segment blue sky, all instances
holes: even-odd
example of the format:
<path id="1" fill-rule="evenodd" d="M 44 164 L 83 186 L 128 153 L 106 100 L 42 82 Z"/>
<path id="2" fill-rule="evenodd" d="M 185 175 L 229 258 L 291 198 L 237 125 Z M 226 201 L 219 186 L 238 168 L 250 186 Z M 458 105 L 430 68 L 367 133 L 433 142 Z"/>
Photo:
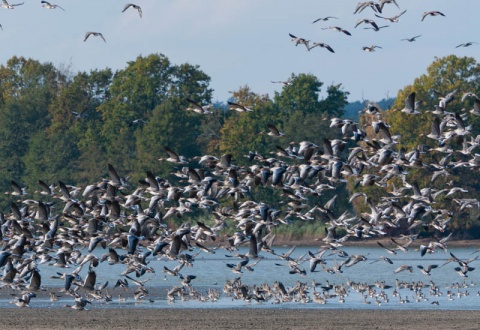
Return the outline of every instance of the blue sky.
<path id="1" fill-rule="evenodd" d="M 398 23 L 391 23 L 376 17 L 369 7 L 361 13 L 353 15 L 358 0 L 133 0 L 143 8 L 143 19 L 132 9 L 121 12 L 127 1 L 111 0 L 51 0 L 66 10 L 42 8 L 40 0 L 24 0 L 25 4 L 12 10 L 0 8 L 0 23 L 4 27 L 0 34 L 0 64 L 4 64 L 14 55 L 28 57 L 44 62 L 51 62 L 57 66 L 67 66 L 74 71 L 87 71 L 109 67 L 115 70 L 123 68 L 138 56 L 154 53 L 165 54 L 173 64 L 189 63 L 197 66 L 211 77 L 211 86 L 214 90 L 214 101 L 224 102 L 231 96 L 229 92 L 247 84 L 255 92 L 273 97 L 274 91 L 281 91 L 281 86 L 270 81 L 287 80 L 291 74 L 311 73 L 326 85 L 341 83 L 350 94 L 349 101 L 355 101 L 362 98 L 376 101 L 388 96 L 396 96 L 397 91 L 425 72 L 427 67 L 435 58 L 453 54 L 473 57 L 479 62 L 480 44 L 465 48 L 455 48 L 458 44 L 471 41 L 480 42 L 478 16 L 480 0 L 396 0 L 401 9 L 392 4 L 385 5 L 382 16 L 390 17 L 407 10 Z M 290 40 L 289 33 L 317 42 L 327 43 L 335 50 L 334 54 L 318 47 L 308 52 L 304 46 L 295 47 Z M 365 18 L 374 19 L 379 26 L 391 25 L 377 32 L 363 28 L 363 24 L 354 29 L 356 21 Z M 83 42 L 86 31 L 101 31 L 108 43 L 96 38 Z M 447 16 L 428 17 L 421 23 L 422 12 L 439 10 Z M 351 32 L 351 37 L 322 27 L 339 26 Z M 338 19 L 311 24 L 316 18 L 335 15 Z M 361 47 L 374 45 L 383 47 L 372 53 L 363 52 Z M 412 43 L 399 39 L 423 35 Z"/>

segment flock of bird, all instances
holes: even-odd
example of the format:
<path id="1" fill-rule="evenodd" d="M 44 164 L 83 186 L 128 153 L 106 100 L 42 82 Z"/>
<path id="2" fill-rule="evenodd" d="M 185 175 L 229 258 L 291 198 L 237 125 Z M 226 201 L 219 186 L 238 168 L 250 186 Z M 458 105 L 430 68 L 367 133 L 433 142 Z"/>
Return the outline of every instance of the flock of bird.
<path id="1" fill-rule="evenodd" d="M 138 301 L 149 299 L 148 281 L 158 287 L 160 277 L 152 265 L 168 260 L 179 264 L 172 269 L 163 264 L 162 274 L 178 278 L 179 283 L 165 292 L 167 300 L 191 299 L 216 302 L 222 295 L 247 302 L 312 302 L 323 304 L 335 299 L 343 303 L 350 292 L 358 292 L 365 303 L 387 304 L 389 297 L 398 297 L 399 304 L 410 302 L 401 290 L 408 289 L 416 301 L 428 300 L 425 290 L 434 298 L 443 294 L 434 281 L 357 283 L 350 281 L 336 285 L 327 280 L 323 286 L 315 281 L 310 285 L 300 280 L 291 289 L 276 281 L 254 285 L 243 284 L 242 275 L 253 270 L 263 259 L 272 258 L 277 261 L 278 270 L 300 278 L 320 270 L 327 276 L 342 274 L 346 269 L 370 260 L 367 255 L 349 254 L 341 247 L 349 239 L 372 239 L 392 257 L 383 256 L 373 262 L 384 261 L 386 266 L 398 263 L 394 257 L 399 253 L 416 253 L 421 257 L 441 250 L 447 252 L 447 241 L 452 235 L 444 235 L 453 217 L 472 208 L 480 208 L 478 199 L 465 197 L 467 189 L 446 184 L 444 189 L 435 189 L 435 183 L 448 177 L 452 170 L 476 170 L 480 165 L 480 155 L 473 152 L 480 144 L 480 136 L 472 137 L 468 117 L 480 115 L 480 98 L 467 90 L 458 101 L 459 90 L 439 94 L 439 105 L 434 109 L 422 109 L 413 92 L 406 98 L 403 113 L 412 117 L 429 110 L 434 116 L 431 133 L 424 135 L 439 145 L 427 152 L 443 156 L 439 162 L 424 164 L 425 149 L 416 148 L 409 150 L 396 148 L 402 136 L 394 135 L 376 107 L 370 104 L 363 112 L 374 117 L 370 136 L 355 120 L 330 118 L 330 127 L 341 132 L 342 139 L 323 139 L 321 146 L 309 141 L 282 142 L 289 137 L 272 124 L 267 125 L 265 134 L 278 141 L 273 157 L 252 151 L 247 156 L 250 166 L 238 166 L 232 155 L 202 155 L 190 160 L 167 146 L 160 162 L 168 162 L 178 170 L 169 177 L 160 177 L 148 170 L 144 179 L 133 184 L 112 165 L 108 165 L 108 176 L 84 187 L 73 186 L 62 181 L 51 183 L 38 180 L 38 192 L 11 180 L 9 213 L 0 213 L 2 248 L 0 254 L 1 288 L 14 291 L 16 306 L 31 306 L 38 292 L 49 292 L 51 300 L 72 299 L 71 308 L 85 310 L 93 304 L 113 301 L 113 291 L 128 292 L 129 285 L 134 284 L 133 300 Z M 283 254 L 275 252 L 276 228 L 290 225 L 293 221 L 324 222 L 327 229 L 317 251 L 294 257 L 295 246 Z M 197 255 L 218 253 L 222 250 L 234 262 L 226 263 L 224 270 L 239 276 L 226 281 L 222 291 L 214 287 L 203 293 L 194 288 L 197 275 L 185 274 L 186 269 L 195 269 Z M 352 208 L 338 212 L 336 205 L 338 197 L 334 192 L 349 181 L 354 182 L 354 188 L 377 185 L 385 193 L 378 199 L 358 191 L 350 197 L 350 204 L 362 198 L 369 211 L 356 214 Z M 389 18 L 380 15 L 386 4 L 398 4 L 393 0 L 359 2 L 355 14 L 371 7 L 377 17 L 396 22 L 406 11 Z M 463 280 L 476 269 L 470 265 L 478 258 L 462 259 L 450 253 L 451 258 L 444 260 L 458 265 L 453 269 Z M 115 284 L 103 281 L 97 267 L 104 263 L 124 266 Z M 441 265 L 400 264 L 391 273 L 412 272 L 416 268 L 428 277 Z M 280 205 L 270 205 L 258 199 L 256 192 L 265 189 L 275 189 L 284 197 Z M 419 167 L 431 176 L 431 187 L 419 187 L 418 183 L 410 180 L 408 170 Z M 45 288 L 42 284 L 42 269 L 53 267 L 61 287 Z M 210 105 L 204 105 L 187 98 L 189 106 L 185 110 L 200 115 L 209 115 L 216 110 Z M 436 233 L 430 242 L 420 244 L 417 253 L 412 248 L 421 228 Z M 451 286 L 446 294 L 450 298 L 468 295 L 466 280 Z M 290 35 L 296 45 L 305 45 L 308 50 L 318 46 L 334 52 L 331 46 Z M 451 102 L 471 102 L 473 109 L 457 113 L 447 111 Z M 455 201 L 456 209 L 440 209 L 435 200 L 442 195 Z M 255 108 L 229 101 L 229 109 L 248 116 Z M 383 27 L 369 19 L 362 19 L 355 23 L 377 31 Z M 141 7 L 128 3 L 123 10 L 136 9 L 142 18 Z M 2 8 L 12 9 L 24 3 L 10 4 L 3 0 Z M 422 14 L 421 21 L 429 16 L 446 15 L 433 11 Z M 42 5 L 47 9 L 63 8 L 42 0 Z M 351 36 L 346 29 L 331 26 L 327 28 Z M 84 40 L 96 35 L 105 40 L 100 32 L 87 32 Z M 363 49 L 371 52 L 380 46 L 373 45 Z M 239 253 L 242 246 L 248 246 L 248 253 Z M 327 21 L 335 17 L 325 17 L 315 21 Z M 379 238 L 391 237 L 388 244 Z M 347 150 L 347 140 L 355 145 Z M 471 46 L 472 41 L 456 47 Z M 405 39 L 412 42 L 420 36 Z M 459 140 L 463 148 L 455 148 Z M 326 257 L 334 254 L 333 262 Z M 334 195 L 325 201 L 324 195 Z"/>
<path id="2" fill-rule="evenodd" d="M 130 8 L 137 11 L 141 19 L 142 17 L 142 11 L 141 7 L 135 4 L 131 3 L 127 3 L 124 7 L 122 11 L 122 13 L 126 11 Z M 41 2 L 42 7 L 43 7 L 47 9 L 57 9 L 57 8 L 62 10 L 65 11 L 65 9 L 57 4 L 53 4 L 47 1 L 43 0 Z M 2 0 L 2 4 L 0 5 L 2 8 L 9 9 L 15 9 L 15 7 L 19 6 L 24 5 L 25 2 L 18 3 L 14 4 L 10 4 L 7 0 Z M 99 37 L 105 42 L 106 42 L 106 40 L 101 32 L 97 32 L 87 31 L 84 37 L 84 42 L 87 41 L 87 40 L 90 36 Z"/>
<path id="3" fill-rule="evenodd" d="M 429 164 L 423 162 L 425 150 L 396 150 L 400 136 L 392 134 L 377 108 L 370 105 L 363 111 L 376 119 L 371 124 L 374 133 L 368 135 L 358 123 L 348 119 L 330 118 L 330 127 L 341 131 L 342 139 L 324 139 L 321 147 L 309 141 L 292 142 L 285 148 L 280 146 L 287 135 L 268 124 L 268 136 L 279 141 L 273 157 L 250 152 L 247 156 L 251 166 L 238 166 L 231 155 L 204 155 L 189 159 L 176 153 L 172 148 L 164 147 L 167 157 L 159 158 L 159 162 L 167 162 L 177 169 L 169 178 L 161 178 L 150 171 L 135 184 L 119 174 L 113 165 L 108 165 L 108 177 L 81 188 L 59 181 L 54 184 L 38 180 L 38 191 L 32 191 L 12 180 L 10 212 L 0 216 L 3 247 L 0 253 L 1 287 L 14 290 L 16 306 L 29 306 L 38 292 L 48 291 L 54 301 L 61 296 L 72 296 L 74 304 L 66 306 L 84 310 L 94 302 L 113 301 L 112 293 L 134 284 L 133 300 L 142 301 L 150 295 L 146 283 L 160 279 L 152 265 L 165 260 L 179 262 L 173 269 L 163 265 L 164 276 L 178 277 L 179 283 L 165 293 L 168 300 L 193 299 L 200 301 L 217 301 L 221 295 L 250 302 L 314 302 L 322 304 L 333 298 L 343 302 L 351 291 L 359 291 L 367 304 L 372 296 L 378 304 L 389 301 L 385 288 L 395 288 L 390 297 L 403 288 L 410 288 L 418 301 L 426 301 L 425 288 L 434 296 L 441 293 L 436 283 L 406 283 L 398 280 L 395 286 L 384 282 L 365 284 L 353 283 L 309 285 L 299 280 L 294 288 L 287 288 L 279 281 L 251 286 L 242 283 L 243 274 L 254 270 L 263 259 L 274 258 L 279 271 L 301 277 L 318 272 L 320 264 L 326 276 L 343 273 L 345 269 L 369 260 L 366 255 L 350 255 L 341 248 L 346 240 L 390 238 L 389 243 L 378 241 L 378 245 L 394 257 L 399 252 L 408 253 L 421 228 L 437 233 L 430 242 L 421 244 L 417 253 L 420 258 L 441 249 L 447 253 L 447 241 L 452 235 L 441 237 L 454 216 L 480 205 L 479 200 L 464 197 L 469 192 L 461 187 L 433 188 L 440 177 L 448 177 L 452 169 L 475 169 L 480 166 L 479 155 L 472 152 L 480 143 L 480 137 L 471 137 L 468 115 L 480 115 L 480 97 L 466 91 L 459 101 L 456 96 L 460 92 L 456 90 L 441 97 L 436 110 L 421 109 L 412 92 L 406 99 L 403 112 L 413 117 L 425 110 L 433 113 L 432 132 L 426 136 L 439 145 L 428 152 L 444 156 L 441 161 Z M 318 251 L 293 257 L 295 246 L 285 253 L 275 253 L 276 227 L 289 225 L 295 221 L 323 221 L 327 228 Z M 223 248 L 228 258 L 239 258 L 239 262 L 225 263 L 225 271 L 240 275 L 234 280 L 227 280 L 222 293 L 214 287 L 203 293 L 195 289 L 196 275 L 184 275 L 183 270 L 194 266 L 197 255 L 218 253 Z M 345 184 L 352 179 L 355 187 L 376 185 L 385 191 L 381 198 L 375 198 L 358 191 L 350 197 L 350 203 L 362 198 L 370 211 L 356 214 L 351 208 L 339 213 L 336 208 L 337 194 L 325 201 L 323 196 Z M 100 281 L 102 274 L 95 271 L 101 263 L 124 266 L 115 285 Z M 42 267 L 57 267 L 55 278 L 63 280 L 61 288 L 43 288 L 41 272 Z M 280 205 L 269 205 L 257 199 L 256 192 L 262 189 L 276 189 L 284 197 Z M 450 253 L 451 257 L 445 261 L 459 264 L 453 270 L 465 279 L 475 268 L 470 265 L 478 256 L 469 260 L 461 259 Z M 408 170 L 412 168 L 421 168 L 431 175 L 431 187 L 419 187 L 417 182 L 409 180 Z M 474 99 L 474 109 L 460 113 L 447 112 L 451 102 L 465 102 Z M 188 99 L 190 106 L 184 110 L 207 116 L 213 109 Z M 457 209 L 440 209 L 435 200 L 442 195 L 453 200 Z M 247 116 L 255 109 L 231 101 L 228 108 Z M 396 265 L 392 273 L 413 272 L 414 264 Z M 416 266 L 427 277 L 439 266 L 434 264 Z M 394 258 L 383 256 L 373 262 L 384 261 L 386 266 L 397 263 Z M 454 140 L 463 139 L 463 148 L 455 150 Z M 353 140 L 355 146 L 346 151 L 348 140 Z M 239 253 L 239 247 L 248 246 L 248 253 Z M 460 288 L 447 294 L 464 294 Z M 332 263 L 327 258 L 326 252 L 335 256 Z"/>
<path id="4" fill-rule="evenodd" d="M 378 2 L 374 1 L 358 2 L 354 11 L 353 14 L 360 14 L 366 9 L 370 8 L 375 17 L 388 21 L 391 23 L 397 23 L 400 21 L 400 17 L 408 11 L 404 10 L 394 16 L 388 17 L 382 15 L 385 5 L 390 4 L 395 5 L 399 9 L 401 8 L 395 0 L 379 0 Z M 323 42 L 314 42 L 310 45 L 311 40 L 303 37 L 298 37 L 295 35 L 290 33 L 291 40 L 296 46 L 304 44 L 308 51 L 317 46 L 326 49 L 332 53 L 335 53 L 334 49 L 329 45 Z M 391 25 L 379 25 L 373 18 L 361 18 L 356 21 L 354 28 L 361 26 L 365 26 L 364 29 L 369 29 L 376 32 L 388 27 Z M 436 10 L 428 11 L 422 13 L 420 20 L 423 21 L 430 16 L 441 16 L 445 17 L 446 15 L 441 12 Z M 321 30 L 331 30 L 343 33 L 348 36 L 352 36 L 352 33 L 342 27 L 336 26 L 330 26 L 326 27 L 322 27 Z M 312 23 L 323 22 L 338 19 L 338 17 L 330 16 L 326 16 L 314 20 Z M 382 47 L 377 45 L 372 45 L 370 46 L 363 46 L 362 49 L 367 52 L 374 52 L 377 48 L 382 49 Z M 464 47 L 468 47 L 478 43 L 475 42 L 468 42 L 457 45 L 455 48 Z M 400 39 L 400 41 L 407 41 L 412 42 L 422 36 L 417 34 L 417 36 Z"/>

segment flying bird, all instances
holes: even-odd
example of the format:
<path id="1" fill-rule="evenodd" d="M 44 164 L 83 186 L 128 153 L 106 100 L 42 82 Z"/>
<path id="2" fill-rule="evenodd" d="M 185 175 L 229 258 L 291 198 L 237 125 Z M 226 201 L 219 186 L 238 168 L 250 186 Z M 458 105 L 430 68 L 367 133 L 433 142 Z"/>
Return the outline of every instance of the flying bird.
<path id="1" fill-rule="evenodd" d="M 330 51 L 330 52 L 335 53 L 334 51 L 328 44 L 319 42 L 314 42 L 311 47 L 308 47 L 308 49 L 309 51 L 314 48 L 318 46 L 319 47 L 325 48 Z"/>
<path id="2" fill-rule="evenodd" d="M 41 3 L 42 3 L 42 7 L 49 9 L 54 9 L 59 8 L 63 10 L 65 10 L 65 9 L 58 5 L 49 3 L 50 2 L 44 1 L 42 0 Z"/>
<path id="3" fill-rule="evenodd" d="M 268 135 L 275 137 L 281 137 L 285 135 L 285 134 L 279 131 L 275 126 L 271 124 L 267 124 L 267 128 L 269 129 Z"/>
<path id="4" fill-rule="evenodd" d="M 189 106 L 186 110 L 201 114 L 209 114 L 213 113 L 209 110 L 214 106 L 210 104 L 203 106 L 196 102 L 188 98 L 186 99 L 189 104 Z"/>
<path id="5" fill-rule="evenodd" d="M 362 47 L 363 50 L 367 52 L 374 52 L 375 50 L 375 48 L 379 48 L 382 49 L 382 47 L 375 45 L 373 45 L 369 47 L 367 46 Z"/>
<path id="6" fill-rule="evenodd" d="M 139 14 L 140 18 L 142 18 L 142 11 L 141 7 L 132 3 L 128 3 L 128 5 L 127 3 L 122 11 L 123 12 L 125 12 L 128 8 L 132 7 L 132 8 L 137 10 Z"/>
<path id="7" fill-rule="evenodd" d="M 254 111 L 250 108 L 246 106 L 238 104 L 233 102 L 227 101 L 229 110 L 233 110 L 239 112 L 251 112 Z"/>
<path id="8" fill-rule="evenodd" d="M 279 83 L 285 85 L 283 86 L 288 86 L 292 85 L 292 81 L 290 80 L 286 81 L 270 81 L 273 83 Z"/>
<path id="9" fill-rule="evenodd" d="M 416 35 L 418 36 L 413 36 L 415 37 L 401 39 L 401 41 L 405 41 L 412 42 L 416 41 L 417 38 L 421 37 L 421 35 Z"/>
<path id="10" fill-rule="evenodd" d="M 416 107 L 415 98 L 416 94 L 415 92 L 411 92 L 407 97 L 405 101 L 405 108 L 400 111 L 410 114 L 418 114 L 421 112 L 419 112 L 415 109 Z"/>
<path id="11" fill-rule="evenodd" d="M 466 42 L 468 43 L 463 43 L 456 46 L 455 48 L 464 47 L 468 47 L 473 45 L 474 44 L 479 44 L 476 42 Z"/>
<path id="12" fill-rule="evenodd" d="M 5 8 L 6 9 L 14 9 L 14 7 L 19 6 L 24 4 L 24 2 L 15 4 L 9 4 L 6 0 L 2 0 L 3 4 L 2 2 L 1 7 Z"/>
<path id="13" fill-rule="evenodd" d="M 432 275 L 430 273 L 432 269 L 438 268 L 438 265 L 434 264 L 433 265 L 429 265 L 426 267 L 421 266 L 423 265 L 417 265 L 417 268 L 420 269 L 421 272 L 427 276 L 428 276 Z"/>
<path id="14" fill-rule="evenodd" d="M 399 14 L 392 17 L 386 17 L 375 14 L 376 17 L 381 18 L 387 20 L 388 20 L 393 23 L 398 22 L 399 22 L 399 18 L 404 14 L 405 14 L 406 10 L 405 10 Z"/>
<path id="15" fill-rule="evenodd" d="M 345 34 L 349 36 L 351 36 L 351 33 L 348 31 L 337 26 L 328 26 L 330 27 L 322 28 L 322 30 L 331 29 L 339 32 L 343 32 Z"/>
<path id="16" fill-rule="evenodd" d="M 361 23 L 370 24 L 373 28 L 375 30 L 379 30 L 379 28 L 375 21 L 370 19 L 358 19 L 355 26 L 356 29 Z"/>
<path id="17" fill-rule="evenodd" d="M 445 15 L 439 11 L 428 11 L 423 13 L 421 21 L 422 21 L 428 16 L 444 16 L 445 18 Z"/>
<path id="18" fill-rule="evenodd" d="M 373 1 L 367 1 L 365 2 L 361 2 L 357 3 L 356 10 L 355 8 L 354 14 L 356 14 L 362 12 L 365 8 L 370 7 L 374 12 L 378 12 L 381 13 L 382 11 L 383 4 L 379 5 L 381 4 L 376 3 Z"/>
<path id="19" fill-rule="evenodd" d="M 328 21 L 330 19 L 338 19 L 337 17 L 329 16 L 323 18 L 319 18 L 313 21 L 312 24 L 313 24 L 320 21 Z"/>
<path id="20" fill-rule="evenodd" d="M 289 36 L 293 39 L 290 40 L 296 45 L 294 46 L 298 46 L 300 44 L 304 44 L 307 48 L 308 50 L 309 46 L 309 40 L 303 39 L 305 38 L 297 37 L 289 32 Z"/>
<path id="21" fill-rule="evenodd" d="M 98 37 L 98 36 L 102 38 L 105 43 L 106 41 L 103 35 L 101 34 L 103 33 L 97 32 L 87 32 L 85 35 L 84 39 L 84 43 L 90 36 L 90 35 Z"/>

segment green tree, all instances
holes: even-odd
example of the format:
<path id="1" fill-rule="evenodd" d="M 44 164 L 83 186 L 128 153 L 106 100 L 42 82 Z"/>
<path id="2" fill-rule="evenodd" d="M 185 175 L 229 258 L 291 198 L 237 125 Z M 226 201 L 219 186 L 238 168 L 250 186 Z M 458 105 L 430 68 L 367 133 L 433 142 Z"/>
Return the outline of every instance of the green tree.
<path id="1" fill-rule="evenodd" d="M 289 78 L 290 84 L 284 86 L 281 93 L 275 92 L 274 99 L 275 104 L 277 105 L 280 112 L 285 113 L 289 113 L 297 110 L 306 113 L 313 113 L 318 112 L 320 105 L 319 93 L 323 84 L 314 75 L 308 74 L 300 74 L 297 76 L 293 73 L 290 79 Z"/>
<path id="2" fill-rule="evenodd" d="M 480 89 L 480 66 L 473 58 L 450 55 L 442 58 L 437 58 L 427 69 L 427 73 L 415 79 L 413 84 L 399 91 L 394 107 L 396 110 L 390 110 L 386 112 L 386 120 L 390 126 L 391 133 L 400 135 L 398 150 L 402 148 L 408 152 L 415 148 L 422 151 L 421 158 L 423 164 L 430 164 L 434 161 L 442 158 L 446 155 L 436 150 L 440 146 L 439 141 L 426 137 L 430 133 L 435 116 L 446 124 L 449 117 L 462 116 L 466 126 L 471 125 L 470 135 L 454 135 L 450 138 L 444 140 L 442 145 L 452 150 L 449 160 L 449 164 L 467 162 L 474 156 L 459 152 L 463 147 L 463 141 L 467 142 L 480 133 L 480 122 L 478 116 L 470 115 L 467 111 L 473 108 L 473 97 L 462 99 L 463 93 L 470 92 L 479 95 Z M 443 189 L 447 183 L 453 186 L 460 186 L 468 190 L 470 198 L 479 198 L 477 190 L 480 184 L 476 170 L 461 165 L 453 167 L 448 165 L 449 176 L 436 179 L 432 184 L 431 179 L 435 169 L 429 166 L 409 169 L 408 182 L 417 181 L 420 188 Z M 475 231 L 479 234 L 478 214 L 470 212 L 456 213 L 450 227 L 461 232 L 468 229 L 472 235 Z M 418 115 L 406 114 L 398 110 L 405 108 L 405 100 L 411 92 L 416 92 L 416 100 L 422 100 L 421 104 L 417 109 L 422 113 Z M 444 208 L 457 211 L 458 207 L 451 198 L 446 198 L 442 196 L 436 200 L 435 208 Z M 451 92 L 455 93 L 453 101 L 449 102 L 444 110 L 449 113 L 432 113 L 439 104 L 441 99 Z M 444 130 L 452 131 L 447 125 Z M 450 124 L 456 121 L 452 120 Z"/>
<path id="3" fill-rule="evenodd" d="M 453 101 L 447 105 L 446 111 L 454 113 L 460 113 L 463 108 L 473 109 L 473 98 L 467 99 L 462 103 L 461 99 L 464 92 L 480 93 L 480 65 L 476 63 L 475 59 L 468 57 L 458 57 L 454 55 L 450 55 L 442 58 L 436 58 L 434 62 L 427 68 L 427 73 L 415 79 L 413 84 L 407 86 L 398 92 L 397 98 L 393 108 L 399 110 L 405 108 L 405 100 L 410 93 L 416 92 L 416 100 L 422 101 L 419 107 L 420 115 L 413 116 L 399 111 L 387 111 L 388 121 L 391 126 L 391 130 L 397 134 L 401 135 L 401 145 L 406 146 L 411 148 L 419 143 L 423 143 L 433 147 L 434 141 L 425 137 L 431 130 L 431 124 L 433 116 L 431 113 L 439 103 L 439 96 L 444 96 L 451 92 L 457 91 Z M 478 128 L 478 118 L 472 117 L 468 121 Z M 472 131 L 474 135 L 478 131 Z"/>
<path id="4" fill-rule="evenodd" d="M 12 57 L 5 65 L 0 67 L 0 88 L 2 92 L 0 106 L 0 153 L 3 159 L 0 169 L 1 180 L 0 187 L 6 190 L 11 179 L 22 179 L 26 168 L 23 158 L 28 151 L 31 138 L 38 132 L 44 131 L 50 124 L 51 117 L 48 111 L 48 107 L 51 101 L 55 96 L 59 87 L 65 84 L 65 77 L 50 63 L 41 63 L 35 60 L 16 57 Z"/>
<path id="5" fill-rule="evenodd" d="M 251 91 L 247 85 L 232 93 L 232 101 L 247 106 L 253 109 L 253 112 L 241 113 L 230 113 L 220 131 L 221 139 L 219 142 L 219 149 L 222 154 L 232 154 L 238 164 L 247 164 L 245 155 L 248 155 L 249 151 L 256 152 L 261 154 L 268 153 L 275 145 L 273 139 L 261 133 L 267 130 L 267 124 L 277 124 L 281 118 L 276 110 L 272 101 L 265 95 L 259 95 Z"/>

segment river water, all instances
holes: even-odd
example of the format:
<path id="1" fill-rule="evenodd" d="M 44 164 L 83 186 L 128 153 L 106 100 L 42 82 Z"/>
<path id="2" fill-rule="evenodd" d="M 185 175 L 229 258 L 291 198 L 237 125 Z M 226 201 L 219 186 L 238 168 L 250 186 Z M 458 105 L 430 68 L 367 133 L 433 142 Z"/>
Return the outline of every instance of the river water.
<path id="1" fill-rule="evenodd" d="M 367 259 L 349 267 L 342 267 L 343 273 L 329 274 L 319 264 L 315 273 L 309 272 L 308 251 L 318 253 L 318 247 L 297 247 L 290 256 L 294 259 L 304 256 L 306 260 L 298 267 L 306 270 L 306 275 L 290 274 L 287 262 L 274 255 L 262 252 L 263 259 L 255 266 L 253 271 L 242 270 L 242 275 L 233 273 L 225 264 L 237 264 L 241 259 L 227 256 L 231 254 L 224 250 L 218 250 L 213 254 L 202 252 L 196 257 L 192 267 L 185 267 L 179 272 L 184 275 L 196 275 L 190 286 L 206 297 L 208 289 L 214 289 L 220 293 L 218 300 L 201 302 L 195 299 L 167 301 L 166 292 L 174 286 L 181 286 L 179 277 L 168 275 L 163 271 L 164 266 L 172 269 L 180 263 L 176 261 L 158 260 L 150 256 L 148 266 L 153 267 L 156 273 L 148 273 L 137 279 L 146 281 L 145 286 L 150 292 L 141 302 L 134 300 L 133 293 L 137 286 L 130 281 L 129 289 L 113 287 L 127 266 L 121 264 L 109 265 L 106 261 L 95 268 L 98 285 L 108 281 L 107 291 L 112 295 L 112 301 L 108 303 L 91 299 L 92 303 L 89 308 L 240 308 L 248 307 L 265 308 L 306 308 L 369 309 L 373 308 L 390 309 L 437 309 L 478 310 L 480 305 L 480 269 L 467 272 L 467 277 L 460 276 L 454 269 L 459 266 L 458 262 L 445 263 L 451 256 L 441 250 L 421 257 L 419 252 L 412 249 L 407 253 L 388 254 L 385 249 L 377 247 L 341 247 L 349 255 L 363 255 Z M 275 281 L 282 282 L 287 289 L 295 286 L 299 281 L 307 285 L 308 297 L 312 298 L 314 293 L 312 282 L 319 283 L 316 290 L 322 291 L 321 286 L 334 285 L 345 285 L 347 292 L 343 301 L 337 297 L 330 297 L 321 305 L 313 301 L 284 302 L 276 303 L 272 300 L 261 302 L 233 299 L 221 291 L 227 280 L 232 281 L 240 276 L 243 284 L 250 286 L 266 284 L 272 287 Z M 73 297 L 60 292 L 63 285 L 63 280 L 50 278 L 58 272 L 71 272 L 75 268 L 60 268 L 42 264 L 38 266 L 42 277 L 42 285 L 46 290 L 37 293 L 37 297 L 32 299 L 30 304 L 31 308 L 38 307 L 59 308 L 73 303 Z M 372 286 L 377 282 L 384 281 L 386 285 L 392 287 L 383 289 L 386 299 L 381 299 L 375 294 L 360 293 L 349 286 L 350 282 L 365 283 L 371 285 L 377 294 L 383 290 Z M 477 248 L 467 247 L 449 249 L 457 258 L 465 260 L 478 256 Z M 0 307 L 17 307 L 11 303 L 12 298 L 8 293 L 16 293 L 5 286 L 1 291 Z M 323 257 L 326 261 L 325 267 L 329 268 L 345 259 L 327 250 Z M 413 289 L 396 286 L 399 282 L 410 283 L 424 282 L 425 286 L 421 291 L 421 298 Z M 431 276 L 426 276 L 416 266 L 439 265 L 431 271 Z M 394 272 L 401 265 L 409 265 L 413 267 L 413 271 Z M 51 301 L 48 296 L 51 291 L 61 296 L 58 301 Z M 277 247 L 274 252 L 279 255 L 288 251 L 289 247 Z M 474 260 L 468 265 L 474 268 L 480 267 L 480 260 Z M 390 257 L 394 264 L 378 260 L 382 256 Z M 431 288 L 432 283 L 439 288 L 436 295 L 432 295 Z M 85 267 L 79 274 L 84 278 L 89 268 Z M 99 256 L 107 251 L 100 248 L 95 251 Z M 245 249 L 240 249 L 237 253 L 247 253 Z M 78 293 L 88 296 L 81 288 Z M 258 260 L 250 260 L 249 265 L 254 263 Z"/>

